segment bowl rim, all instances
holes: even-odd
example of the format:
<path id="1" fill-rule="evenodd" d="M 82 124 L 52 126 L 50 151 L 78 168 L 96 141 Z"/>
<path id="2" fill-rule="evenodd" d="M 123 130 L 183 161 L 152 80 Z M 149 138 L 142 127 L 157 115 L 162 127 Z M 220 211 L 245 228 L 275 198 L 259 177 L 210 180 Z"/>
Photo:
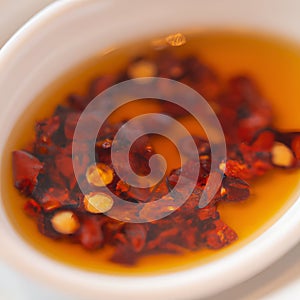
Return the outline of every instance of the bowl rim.
<path id="1" fill-rule="evenodd" d="M 294 202 L 277 221 L 255 239 L 239 249 L 211 263 L 174 273 L 142 277 L 138 276 L 123 276 L 92 273 L 74 268 L 45 257 L 35 252 L 23 241 L 17 238 L 17 234 L 12 238 L 6 237 L 0 230 L 0 236 L 9 243 L 2 250 L 3 257 L 15 268 L 27 275 L 29 274 L 35 278 L 63 290 L 68 291 L 73 287 L 73 292 L 85 295 L 87 290 L 92 298 L 100 294 L 111 299 L 122 297 L 126 299 L 140 299 L 141 295 L 145 299 L 166 299 L 184 299 L 187 289 L 194 296 L 206 296 L 223 290 L 248 278 L 262 270 L 284 254 L 300 240 L 298 232 L 300 222 L 297 218 L 297 213 L 300 209 L 300 202 L 294 194 Z M 45 23 L 52 22 L 63 16 L 64 12 L 77 6 L 77 10 L 83 5 L 88 5 L 96 0 L 90 0 L 74 2 L 65 0 L 52 3 L 32 18 L 20 29 L 14 35 L 3 47 L 0 51 L 0 69 L 5 69 L 6 64 L 13 58 L 13 54 L 20 50 L 27 39 Z M 26 262 L 15 247 L 22 247 L 27 257 Z M 211 284 L 218 280 L 218 287 Z M 3 110 L 0 114 L 4 115 L 7 111 Z M 238 276 L 230 276 L 228 274 L 238 274 Z M 0 219 L 0 225 L 4 220 Z"/>

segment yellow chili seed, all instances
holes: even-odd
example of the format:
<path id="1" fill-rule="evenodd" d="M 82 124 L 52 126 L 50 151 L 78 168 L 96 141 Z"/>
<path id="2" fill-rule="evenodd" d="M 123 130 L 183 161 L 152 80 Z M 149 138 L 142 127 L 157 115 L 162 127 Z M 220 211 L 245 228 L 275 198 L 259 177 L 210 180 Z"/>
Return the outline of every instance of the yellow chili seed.
<path id="1" fill-rule="evenodd" d="M 53 229 L 58 232 L 62 234 L 72 234 L 76 232 L 79 229 L 80 225 L 79 221 L 76 215 L 71 211 L 59 211 L 52 217 L 51 222 Z"/>
<path id="2" fill-rule="evenodd" d="M 84 200 L 84 204 L 85 210 L 91 213 L 97 214 L 102 213 L 109 211 L 112 207 L 114 203 L 113 199 L 108 195 L 104 193 L 95 193 L 85 196 Z"/>
<path id="3" fill-rule="evenodd" d="M 284 167 L 291 167 L 295 159 L 291 149 L 282 143 L 278 142 L 276 142 L 273 147 L 271 152 L 272 154 L 272 163 L 277 166 Z"/>
<path id="4" fill-rule="evenodd" d="M 129 67 L 128 71 L 128 75 L 132 78 L 147 77 L 151 77 L 156 76 L 157 72 L 157 69 L 155 65 L 151 62 L 145 60 L 141 60 L 134 63 Z"/>
<path id="5" fill-rule="evenodd" d="M 86 172 L 86 177 L 89 184 L 99 187 L 101 187 L 105 186 L 109 184 L 113 181 L 114 173 L 112 169 L 107 165 L 102 163 L 98 163 L 97 166 L 93 165 L 88 168 Z"/>

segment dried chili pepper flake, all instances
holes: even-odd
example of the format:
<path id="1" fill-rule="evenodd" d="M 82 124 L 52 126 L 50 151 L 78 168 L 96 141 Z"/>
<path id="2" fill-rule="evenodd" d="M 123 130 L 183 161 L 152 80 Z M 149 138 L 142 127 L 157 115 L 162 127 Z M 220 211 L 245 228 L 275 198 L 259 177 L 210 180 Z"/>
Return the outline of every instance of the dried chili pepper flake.
<path id="1" fill-rule="evenodd" d="M 299 163 L 300 159 L 300 135 L 297 135 L 297 136 L 293 138 L 291 145 L 291 147 L 294 153 L 296 158 L 298 161 Z"/>
<path id="2" fill-rule="evenodd" d="M 112 75 L 106 75 L 97 78 L 93 80 L 90 86 L 89 94 L 89 98 L 92 99 L 108 88 L 115 84 L 117 81 L 117 80 L 116 76 Z"/>
<path id="3" fill-rule="evenodd" d="M 74 212 L 70 211 L 59 211 L 55 213 L 51 219 L 51 223 L 54 230 L 59 233 L 62 234 L 66 235 L 73 234 L 80 228 L 80 223 L 78 218 Z"/>
<path id="4" fill-rule="evenodd" d="M 41 207 L 35 200 L 31 199 L 29 200 L 27 200 L 24 206 L 24 211 L 31 217 L 35 218 L 39 215 L 41 211 Z"/>
<path id="5" fill-rule="evenodd" d="M 88 97 L 82 95 L 76 94 L 70 94 L 67 99 L 67 100 L 69 104 L 73 109 L 81 111 L 82 110 L 85 108 L 89 101 Z"/>
<path id="6" fill-rule="evenodd" d="M 219 219 L 219 212 L 218 214 L 216 206 L 207 206 L 198 210 L 197 211 L 197 215 L 200 221 L 203 221 L 209 219 Z"/>
<path id="7" fill-rule="evenodd" d="M 71 178 L 74 174 L 73 170 L 72 157 L 62 154 L 58 154 L 55 158 L 55 165 L 57 169 L 61 172 L 61 174 L 67 178 Z"/>
<path id="8" fill-rule="evenodd" d="M 176 210 L 176 206 L 174 204 L 174 199 L 170 196 L 167 195 L 162 197 L 160 202 L 158 203 L 155 211 L 152 209 L 147 205 L 146 205 L 138 212 L 140 217 L 145 220 L 159 219 L 165 216 L 165 213 L 174 212 L 172 211 Z"/>
<path id="9" fill-rule="evenodd" d="M 118 244 L 115 249 L 115 251 L 111 258 L 110 257 L 110 261 L 118 264 L 130 266 L 134 266 L 136 263 L 138 258 L 138 254 L 130 247 L 127 245 L 122 244 Z"/>
<path id="10" fill-rule="evenodd" d="M 198 235 L 198 228 L 195 226 L 190 226 L 180 235 L 180 240 L 179 238 L 178 242 L 182 248 L 181 252 L 182 252 L 187 249 L 194 250 L 196 250 L 198 247 L 199 242 Z"/>
<path id="11" fill-rule="evenodd" d="M 209 230 L 200 235 L 208 248 L 215 249 L 219 249 L 231 243 L 236 240 L 238 236 L 237 235 L 234 230 L 233 230 L 223 222 L 220 220 L 216 220 L 212 222 L 214 229 Z"/>
<path id="12" fill-rule="evenodd" d="M 29 153 L 25 151 L 20 150 L 18 151 L 14 151 L 12 155 L 13 155 L 13 170 L 14 184 L 17 189 L 22 193 L 26 195 L 30 195 L 32 193 L 38 182 L 38 176 L 42 170 L 44 165 L 43 163 L 39 161 L 36 157 Z"/>
<path id="13" fill-rule="evenodd" d="M 222 195 L 226 201 L 233 202 L 237 202 L 245 200 L 250 196 L 250 187 L 248 183 L 239 178 L 229 177 L 225 177 L 223 181 L 223 188 L 222 186 L 223 191 L 223 195 Z"/>
<path id="14" fill-rule="evenodd" d="M 275 136 L 274 132 L 267 130 L 269 131 L 265 131 L 261 132 L 253 142 L 251 146 L 252 146 L 253 151 L 258 151 L 256 152 L 263 151 L 271 151 L 275 141 Z"/>
<path id="15" fill-rule="evenodd" d="M 56 210 L 62 206 L 60 202 L 55 200 L 51 200 L 46 202 L 42 205 L 42 207 L 45 212 L 50 212 Z"/>
<path id="16" fill-rule="evenodd" d="M 272 161 L 273 165 L 280 167 L 289 168 L 293 166 L 295 162 L 295 158 L 293 153 L 291 149 L 287 146 L 284 144 L 279 142 L 275 142 L 274 146 L 273 146 L 271 154 L 272 154 Z"/>
<path id="17" fill-rule="evenodd" d="M 81 175 L 85 175 L 86 173 L 87 166 L 90 164 L 90 160 L 89 156 L 83 153 L 81 154 L 74 154 L 73 158 L 72 159 L 73 166 L 73 170 L 76 169 L 77 173 L 77 174 Z"/>
<path id="18" fill-rule="evenodd" d="M 165 242 L 167 243 L 164 243 L 158 247 L 160 251 L 165 252 L 163 253 L 176 254 L 184 254 L 182 253 L 186 252 L 186 248 L 183 247 L 175 243 L 169 242 Z"/>
<path id="19" fill-rule="evenodd" d="M 116 186 L 116 192 L 120 194 L 123 193 L 125 193 L 129 191 L 130 187 L 127 183 L 122 180 L 119 180 Z"/>
<path id="20" fill-rule="evenodd" d="M 246 164 L 238 161 L 229 159 L 226 163 L 225 175 L 229 176 L 230 177 L 237 177 L 246 180 L 252 178 L 254 175 L 252 171 Z"/>
<path id="21" fill-rule="evenodd" d="M 101 187 L 109 185 L 113 180 L 114 178 L 114 171 L 107 165 L 102 163 L 98 163 L 98 164 L 90 166 L 87 170 L 86 173 L 86 178 L 89 184 L 90 184 L 97 187 Z"/>
<path id="22" fill-rule="evenodd" d="M 73 113 L 69 113 L 66 117 L 64 128 L 64 133 L 66 137 L 68 140 L 72 140 L 73 138 L 74 132 L 77 124 L 80 117 L 80 113 L 72 112 Z"/>
<path id="23" fill-rule="evenodd" d="M 107 194 L 98 192 L 99 193 L 92 193 L 84 197 L 84 204 L 85 210 L 91 213 L 96 214 L 104 213 L 110 210 L 113 206 L 114 202 L 112 198 Z"/>
<path id="24" fill-rule="evenodd" d="M 60 125 L 60 120 L 59 116 L 54 116 L 41 121 L 36 123 L 35 128 L 36 133 L 37 137 L 45 142 L 47 142 L 48 139 L 53 136 L 54 133 L 59 129 Z"/>
<path id="25" fill-rule="evenodd" d="M 62 234 L 54 230 L 54 229 L 51 223 L 51 219 L 53 216 L 53 214 L 51 213 L 40 213 L 38 216 L 37 220 L 38 220 L 37 224 L 38 226 L 38 230 L 44 235 L 50 238 L 54 239 L 58 239 L 62 237 Z"/>
<path id="26" fill-rule="evenodd" d="M 127 239 L 130 243 L 134 252 L 141 252 L 144 248 L 146 243 L 147 233 L 146 226 L 141 224 L 125 224 L 124 229 L 124 233 Z"/>
<path id="27" fill-rule="evenodd" d="M 152 240 L 149 241 L 147 245 L 147 250 L 151 250 L 157 248 L 157 247 L 159 248 L 164 244 L 171 241 L 173 239 L 177 236 L 179 232 L 179 228 L 178 228 L 174 227 L 176 228 L 165 229 L 165 230 L 160 232 L 158 236 Z"/>
<path id="28" fill-rule="evenodd" d="M 81 223 L 81 225 L 79 233 L 79 240 L 85 249 L 92 250 L 94 250 L 102 247 L 104 243 L 104 237 L 102 228 L 102 224 L 97 219 L 88 217 L 89 218 L 84 218 L 84 219 Z"/>
<path id="29" fill-rule="evenodd" d="M 72 205 L 76 204 L 76 201 L 70 198 L 70 194 L 68 189 L 64 188 L 52 187 L 45 191 L 43 195 L 39 201 L 42 204 L 44 204 L 48 202 L 56 202 L 60 203 L 61 206 L 68 205 Z"/>

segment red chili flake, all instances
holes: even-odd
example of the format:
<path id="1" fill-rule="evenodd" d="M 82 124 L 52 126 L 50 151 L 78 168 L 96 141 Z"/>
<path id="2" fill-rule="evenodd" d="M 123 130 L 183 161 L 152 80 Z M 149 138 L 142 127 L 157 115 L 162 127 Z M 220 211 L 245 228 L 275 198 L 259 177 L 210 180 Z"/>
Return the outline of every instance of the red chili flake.
<path id="1" fill-rule="evenodd" d="M 54 136 L 55 134 L 58 130 L 60 126 L 60 120 L 59 116 L 54 116 L 50 118 L 37 123 L 35 127 L 36 135 L 36 141 L 34 145 L 34 149 L 37 155 L 45 156 L 53 154 L 56 150 L 57 146 L 54 141 Z"/>
<path id="2" fill-rule="evenodd" d="M 92 99 L 102 92 L 116 83 L 116 77 L 114 76 L 104 76 L 97 78 L 91 82 L 89 94 L 90 99 Z"/>
<path id="3" fill-rule="evenodd" d="M 69 156 L 61 153 L 55 157 L 55 166 L 56 168 L 68 181 L 70 189 L 73 189 L 77 182 L 76 181 L 75 175 L 74 173 L 73 166 L 72 157 Z"/>
<path id="4" fill-rule="evenodd" d="M 166 230 L 161 232 L 155 239 L 149 241 L 147 245 L 147 250 L 151 250 L 158 247 L 158 248 L 162 246 L 164 244 L 171 241 L 177 236 L 179 232 L 179 228 L 173 227 L 175 228 L 166 229 Z"/>
<path id="5" fill-rule="evenodd" d="M 24 206 L 24 211 L 31 217 L 35 218 L 39 215 L 41 211 L 41 207 L 37 202 L 32 199 L 28 200 L 27 200 Z"/>
<path id="6" fill-rule="evenodd" d="M 83 247 L 89 250 L 94 250 L 99 248 L 103 246 L 104 242 L 104 237 L 102 229 L 102 222 L 97 219 L 97 217 L 92 217 L 88 216 L 90 217 L 86 217 L 82 220 L 79 235 L 79 240 Z"/>
<path id="7" fill-rule="evenodd" d="M 85 96 L 80 95 L 76 94 L 70 94 L 67 100 L 71 107 L 77 110 L 81 110 L 80 111 L 84 109 L 88 103 L 88 98 Z"/>
<path id="8" fill-rule="evenodd" d="M 110 259 L 110 261 L 111 261 L 118 264 L 130 266 L 134 266 L 136 263 L 138 259 L 138 255 L 134 252 L 132 248 L 127 245 L 122 244 L 118 244 L 115 249 L 114 253 Z"/>
<path id="9" fill-rule="evenodd" d="M 55 188 L 51 187 L 46 191 L 45 192 L 39 201 L 39 202 L 42 206 L 44 210 L 48 211 L 56 209 L 60 207 L 65 206 L 77 205 L 77 201 L 74 200 L 70 198 L 70 195 L 68 189 Z"/>
<path id="10" fill-rule="evenodd" d="M 42 213 L 38 215 L 38 220 L 37 224 L 38 226 L 38 230 L 44 235 L 53 239 L 58 239 L 62 237 L 62 235 L 54 230 L 51 223 L 51 219 L 53 216 L 53 214 L 51 213 Z"/>
<path id="11" fill-rule="evenodd" d="M 298 160 L 298 164 L 300 160 L 300 135 L 299 135 L 295 137 L 294 137 L 291 144 L 291 147 L 295 155 L 297 160 Z"/>
<path id="12" fill-rule="evenodd" d="M 124 229 L 124 233 L 133 250 L 138 253 L 142 251 L 145 246 L 146 242 L 147 234 L 146 226 L 141 224 L 125 224 Z"/>
<path id="13" fill-rule="evenodd" d="M 231 243 L 237 239 L 237 234 L 228 226 L 223 222 L 220 220 L 216 220 L 212 222 L 214 229 L 209 230 L 201 234 L 201 237 L 208 248 L 215 249 L 219 249 Z"/>
<path id="14" fill-rule="evenodd" d="M 216 206 L 211 206 L 209 205 L 203 208 L 198 210 L 197 213 L 198 217 L 200 221 L 204 221 L 210 219 L 219 219 L 219 212 L 218 214 Z"/>
<path id="15" fill-rule="evenodd" d="M 32 193 L 38 182 L 38 176 L 43 168 L 43 163 L 39 161 L 36 157 L 29 153 L 21 150 L 13 152 L 13 168 L 14 184 L 17 189 L 22 193 L 26 195 L 30 195 Z"/>
<path id="16" fill-rule="evenodd" d="M 121 195 L 120 194 L 128 192 L 128 191 L 130 188 L 130 186 L 125 182 L 121 180 L 119 181 L 118 182 L 116 186 L 116 190 L 117 194 Z"/>
<path id="17" fill-rule="evenodd" d="M 221 192 L 224 200 L 231 202 L 237 202 L 245 200 L 250 196 L 250 187 L 248 183 L 239 178 L 229 177 L 225 177 L 223 181 Z"/>
<path id="18" fill-rule="evenodd" d="M 149 201 L 152 194 L 152 192 L 150 188 L 139 188 L 133 187 L 131 186 L 126 193 L 126 196 L 130 198 L 134 199 L 141 202 L 147 202 Z"/>

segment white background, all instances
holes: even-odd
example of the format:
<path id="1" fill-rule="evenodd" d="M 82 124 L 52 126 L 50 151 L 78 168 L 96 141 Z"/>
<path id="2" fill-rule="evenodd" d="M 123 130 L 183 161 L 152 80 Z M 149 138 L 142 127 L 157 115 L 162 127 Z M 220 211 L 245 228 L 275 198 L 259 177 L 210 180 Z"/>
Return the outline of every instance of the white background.
<path id="1" fill-rule="evenodd" d="M 275 300 L 290 299 L 295 300 L 300 299 L 300 244 L 299 244 L 282 258 L 267 269 L 253 278 L 216 296 L 206 299 L 207 300 L 224 300 L 228 299 L 232 300 L 237 299 L 241 300 L 258 299 L 270 299 Z M 20 274 L 13 270 L 3 262 L 0 261 L 0 300 L 41 300 L 39 299 L 47 300 L 53 299 L 60 300 L 70 300 L 68 299 L 79 300 L 72 297 L 68 297 L 56 291 L 52 291 L 50 287 L 42 287 L 25 276 Z M 34 14 L 54 0 L 0 0 L 0 47 L 8 40 L 10 36 Z"/>

